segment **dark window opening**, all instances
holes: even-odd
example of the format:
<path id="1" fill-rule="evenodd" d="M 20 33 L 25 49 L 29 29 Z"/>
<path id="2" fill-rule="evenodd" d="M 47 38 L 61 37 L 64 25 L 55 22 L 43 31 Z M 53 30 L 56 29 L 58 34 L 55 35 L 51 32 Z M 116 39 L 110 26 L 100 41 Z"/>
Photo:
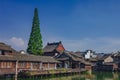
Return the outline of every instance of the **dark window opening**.
<path id="1" fill-rule="evenodd" d="M 5 55 L 4 51 L 0 50 L 0 55 Z"/>

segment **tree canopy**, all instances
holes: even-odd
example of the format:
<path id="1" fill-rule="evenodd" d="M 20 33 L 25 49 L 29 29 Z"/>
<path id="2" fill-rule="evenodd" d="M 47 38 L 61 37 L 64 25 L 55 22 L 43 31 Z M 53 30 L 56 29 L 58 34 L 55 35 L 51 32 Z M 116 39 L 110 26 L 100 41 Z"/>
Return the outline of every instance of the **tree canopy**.
<path id="1" fill-rule="evenodd" d="M 43 54 L 42 49 L 43 46 L 42 37 L 40 30 L 40 26 L 38 14 L 38 9 L 36 8 L 35 7 L 33 20 L 32 27 L 29 39 L 27 51 L 29 54 L 40 55 L 42 55 Z"/>

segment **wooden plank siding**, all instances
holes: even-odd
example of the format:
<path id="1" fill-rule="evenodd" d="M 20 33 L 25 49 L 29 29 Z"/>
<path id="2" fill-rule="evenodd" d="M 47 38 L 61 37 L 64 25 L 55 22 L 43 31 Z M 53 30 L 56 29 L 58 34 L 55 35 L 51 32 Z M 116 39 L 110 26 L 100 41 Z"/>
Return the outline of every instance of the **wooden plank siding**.
<path id="1" fill-rule="evenodd" d="M 55 64 L 53 63 L 49 63 L 49 69 L 55 69 Z"/>
<path id="2" fill-rule="evenodd" d="M 48 64 L 47 63 L 43 63 L 42 66 L 42 67 L 43 70 L 47 70 L 48 68 Z"/>
<path id="3" fill-rule="evenodd" d="M 19 62 L 18 64 L 18 68 L 21 69 L 31 69 L 31 62 Z"/>
<path id="4" fill-rule="evenodd" d="M 40 69 L 40 63 L 36 62 L 35 62 L 33 64 L 32 62 L 33 68 L 33 69 L 38 70 L 36 69 Z"/>
<path id="5" fill-rule="evenodd" d="M 4 43 L 0 42 L 0 73 L 3 74 L 10 73 L 14 73 L 14 75 L 16 70 L 16 73 L 22 70 L 35 70 L 50 69 L 55 69 L 55 68 L 56 65 L 53 65 L 60 62 L 51 57 L 45 56 L 40 56 L 32 55 L 25 53 L 27 54 L 20 54 L 22 53 L 15 50 L 8 45 Z"/>
<path id="6" fill-rule="evenodd" d="M 9 61 L 1 61 L 0 64 L 0 75 L 7 74 L 14 74 L 15 72 L 15 62 Z"/>

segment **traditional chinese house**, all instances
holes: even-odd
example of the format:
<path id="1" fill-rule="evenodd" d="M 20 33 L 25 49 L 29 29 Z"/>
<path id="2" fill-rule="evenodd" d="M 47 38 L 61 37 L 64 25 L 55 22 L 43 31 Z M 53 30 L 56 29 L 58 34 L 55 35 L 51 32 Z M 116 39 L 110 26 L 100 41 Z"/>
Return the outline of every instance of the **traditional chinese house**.
<path id="1" fill-rule="evenodd" d="M 64 51 L 63 53 L 56 57 L 56 61 L 57 60 L 61 62 L 61 65 L 58 67 L 66 68 L 70 68 L 74 69 L 77 68 L 82 69 L 91 70 L 91 68 L 92 68 L 90 63 L 86 61 L 85 61 L 83 57 L 76 54 L 74 52 Z"/>
<path id="2" fill-rule="evenodd" d="M 38 56 L 26 54 L 22 54 L 15 51 L 9 46 L 4 43 L 0 43 L 0 75 L 11 74 L 15 74 L 17 68 L 17 72 L 19 72 L 23 70 L 47 70 L 56 69 L 57 63 L 60 63 L 54 59 L 54 58 L 46 56 Z"/>
<path id="3" fill-rule="evenodd" d="M 43 50 L 44 54 L 44 56 L 49 56 L 54 57 L 60 54 L 64 51 L 65 51 L 64 45 L 63 47 L 61 40 L 60 42 L 48 43 L 47 44 L 44 48 Z"/>

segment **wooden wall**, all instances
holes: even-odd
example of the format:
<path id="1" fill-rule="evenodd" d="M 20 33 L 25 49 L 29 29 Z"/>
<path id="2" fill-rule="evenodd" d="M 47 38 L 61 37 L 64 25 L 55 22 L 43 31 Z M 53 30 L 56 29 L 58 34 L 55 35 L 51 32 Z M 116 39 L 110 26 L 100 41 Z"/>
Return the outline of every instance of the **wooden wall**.
<path id="1" fill-rule="evenodd" d="M 18 72 L 22 70 L 49 70 L 57 68 L 54 66 L 56 66 L 55 63 L 42 63 L 42 64 L 39 62 L 18 62 Z M 1 74 L 5 74 L 9 73 L 7 74 L 14 73 L 15 73 L 16 62 L 8 61 L 10 62 L 6 61 L 0 61 L 0 76 Z M 32 65 L 31 66 L 31 64 L 32 64 Z"/>
<path id="2" fill-rule="evenodd" d="M 15 66 L 15 62 L 10 61 L 6 61 L 5 63 L 5 61 L 1 61 L 0 64 L 0 68 L 14 68 Z"/>

